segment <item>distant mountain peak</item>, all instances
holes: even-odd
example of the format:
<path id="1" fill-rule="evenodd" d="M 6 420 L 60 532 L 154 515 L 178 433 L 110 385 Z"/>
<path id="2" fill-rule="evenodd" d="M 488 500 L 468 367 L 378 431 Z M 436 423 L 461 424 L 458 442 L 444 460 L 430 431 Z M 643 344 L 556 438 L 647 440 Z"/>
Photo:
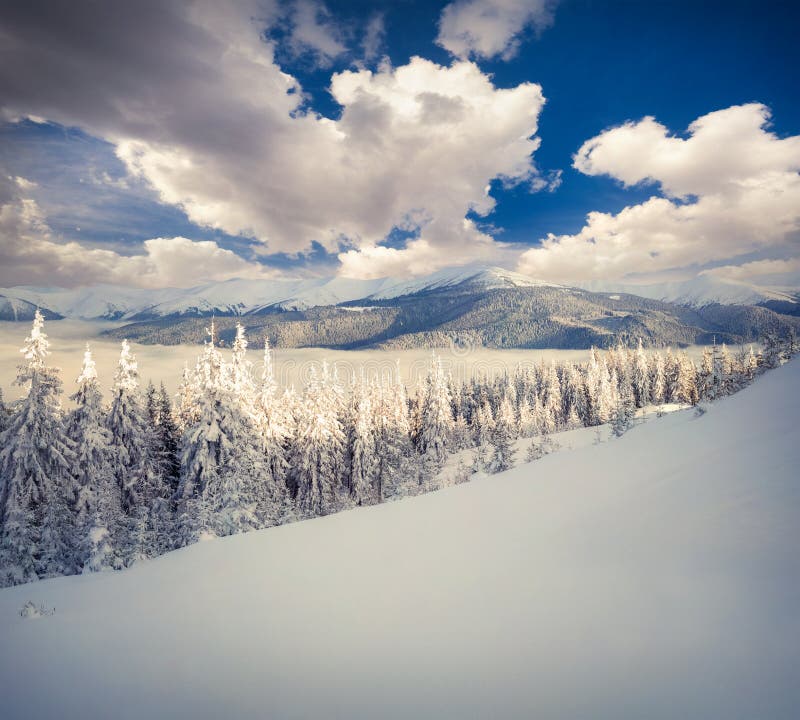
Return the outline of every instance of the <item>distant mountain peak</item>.
<path id="1" fill-rule="evenodd" d="M 497 266 L 490 266 L 482 269 L 475 275 L 475 279 L 488 285 L 494 284 L 498 287 L 564 287 L 557 284 L 541 280 Z"/>

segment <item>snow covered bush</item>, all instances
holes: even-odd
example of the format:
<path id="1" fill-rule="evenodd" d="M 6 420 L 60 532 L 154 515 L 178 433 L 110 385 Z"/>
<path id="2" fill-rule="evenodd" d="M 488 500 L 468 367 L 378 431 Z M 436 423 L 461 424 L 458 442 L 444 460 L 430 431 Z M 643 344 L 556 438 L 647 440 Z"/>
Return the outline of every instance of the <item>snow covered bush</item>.
<path id="1" fill-rule="evenodd" d="M 31 601 L 27 601 L 20 610 L 20 616 L 24 619 L 34 619 L 53 615 L 55 613 L 55 609 L 48 609 L 42 604 L 37 605 Z"/>

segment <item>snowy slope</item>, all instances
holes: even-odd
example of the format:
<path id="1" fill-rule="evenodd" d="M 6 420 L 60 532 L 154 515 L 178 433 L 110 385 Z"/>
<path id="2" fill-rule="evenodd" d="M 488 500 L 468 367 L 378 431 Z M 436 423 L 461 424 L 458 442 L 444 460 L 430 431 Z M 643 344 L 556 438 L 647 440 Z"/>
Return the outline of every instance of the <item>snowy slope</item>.
<path id="1" fill-rule="evenodd" d="M 690 280 L 679 282 L 638 285 L 593 281 L 582 284 L 585 289 L 600 292 L 620 292 L 673 303 L 695 307 L 701 307 L 712 304 L 733 305 L 756 305 L 773 300 L 795 302 L 792 294 L 778 289 L 761 287 L 756 285 L 731 280 L 715 278 L 709 275 L 700 275 Z"/>
<path id="2" fill-rule="evenodd" d="M 796 718 L 800 700 L 800 532 L 800 442 L 800 363 L 794 361 L 695 418 L 692 411 L 679 412 L 635 428 L 619 440 L 553 455 L 509 472 L 414 499 L 197 545 L 117 574 L 64 578 L 0 591 L 0 694 L 3 718 L 377 718 L 752 719 Z M 18 611 L 28 599 L 56 610 L 52 616 L 23 620 Z"/>

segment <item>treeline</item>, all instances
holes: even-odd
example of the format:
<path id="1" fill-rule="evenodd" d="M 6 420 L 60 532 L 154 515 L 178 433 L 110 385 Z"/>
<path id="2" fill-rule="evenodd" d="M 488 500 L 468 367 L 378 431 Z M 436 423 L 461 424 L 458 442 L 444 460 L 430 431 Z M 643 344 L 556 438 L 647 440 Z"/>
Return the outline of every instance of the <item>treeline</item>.
<path id="1" fill-rule="evenodd" d="M 423 384 L 410 398 L 396 366 L 391 372 L 342 378 L 327 364 L 313 369 L 301 394 L 277 386 L 267 343 L 258 377 L 248 356 L 245 329 L 238 324 L 229 360 L 220 353 L 213 328 L 194 369 L 186 367 L 178 393 L 173 400 L 163 387 L 140 389 L 136 359 L 124 340 L 109 399 L 105 402 L 88 345 L 70 411 L 61 408 L 62 386 L 57 369 L 48 366 L 49 344 L 37 311 L 16 382 L 28 392 L 9 407 L 0 402 L 0 580 L 4 586 L 60 575 L 124 567 L 207 537 L 230 535 L 411 495 L 437 488 L 449 453 L 475 447 L 474 470 L 501 471 L 514 465 L 513 440 L 610 422 L 617 433 L 624 432 L 636 407 L 671 402 L 693 404 L 737 391 L 763 369 L 776 366 L 799 349 L 793 335 L 781 341 L 770 335 L 759 354 L 750 347 L 733 354 L 724 346 L 707 348 L 699 367 L 683 352 L 649 353 L 619 346 L 604 354 L 593 350 L 588 363 L 530 365 L 495 378 L 477 377 L 461 384 L 453 381 L 434 354 Z"/>

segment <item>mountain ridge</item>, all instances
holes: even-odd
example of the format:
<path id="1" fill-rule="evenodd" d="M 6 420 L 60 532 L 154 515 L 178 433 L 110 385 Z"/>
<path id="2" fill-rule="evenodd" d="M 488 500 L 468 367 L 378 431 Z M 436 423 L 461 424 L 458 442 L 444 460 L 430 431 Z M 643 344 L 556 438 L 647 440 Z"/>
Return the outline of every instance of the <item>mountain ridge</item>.
<path id="1" fill-rule="evenodd" d="M 540 348 L 570 348 L 607 347 L 618 343 L 683 346 L 716 342 L 740 343 L 756 341 L 767 332 L 785 335 L 791 331 L 800 332 L 800 318 L 783 315 L 762 307 L 712 305 L 697 309 L 630 295 L 610 295 L 569 288 L 542 286 L 485 289 L 465 282 L 396 298 L 371 300 L 368 305 L 354 304 L 216 317 L 217 337 L 225 344 L 232 342 L 236 324 L 242 323 L 251 337 L 265 337 L 275 347 L 328 347 L 342 349 L 445 347 Z M 106 336 L 153 344 L 196 344 L 205 341 L 208 317 L 170 317 L 132 322 L 105 332 Z"/>
<path id="2" fill-rule="evenodd" d="M 47 309 L 56 317 L 137 321 L 169 317 L 200 317 L 214 315 L 243 315 L 273 311 L 306 310 L 316 307 L 389 300 L 463 286 L 487 290 L 531 287 L 571 289 L 567 286 L 537 279 L 498 267 L 474 264 L 444 269 L 424 276 L 404 280 L 396 278 L 356 279 L 337 276 L 296 280 L 286 279 L 258 280 L 234 279 L 186 288 L 143 289 L 104 285 L 72 289 L 19 286 L 0 290 L 0 295 L 8 302 L 15 301 Z M 693 307 L 715 304 L 758 305 L 768 303 L 797 304 L 797 297 L 790 292 L 761 288 L 754 285 L 702 276 L 691 281 L 645 285 L 629 285 L 617 283 L 590 282 L 576 288 L 596 293 L 633 295 Z"/>
<path id="3" fill-rule="evenodd" d="M 328 278 L 264 281 L 235 279 L 186 289 L 143 290 L 100 286 L 69 291 L 44 288 L 17 288 L 17 298 L 6 299 L 13 319 L 23 320 L 38 306 L 51 309 L 54 317 L 124 321 L 125 325 L 105 331 L 106 336 L 152 344 L 203 343 L 209 316 L 216 317 L 220 341 L 230 343 L 236 322 L 241 322 L 252 335 L 265 337 L 278 347 L 329 347 L 343 349 L 479 346 L 499 348 L 567 348 L 606 347 L 619 342 L 682 346 L 714 342 L 742 343 L 757 340 L 767 333 L 800 332 L 800 319 L 793 311 L 800 306 L 790 298 L 770 301 L 770 306 L 699 302 L 697 293 L 682 304 L 625 292 L 601 292 L 542 281 L 501 268 L 470 265 L 442 270 L 412 280 Z M 704 280 L 706 294 L 716 285 Z M 728 300 L 739 297 L 729 292 Z"/>

